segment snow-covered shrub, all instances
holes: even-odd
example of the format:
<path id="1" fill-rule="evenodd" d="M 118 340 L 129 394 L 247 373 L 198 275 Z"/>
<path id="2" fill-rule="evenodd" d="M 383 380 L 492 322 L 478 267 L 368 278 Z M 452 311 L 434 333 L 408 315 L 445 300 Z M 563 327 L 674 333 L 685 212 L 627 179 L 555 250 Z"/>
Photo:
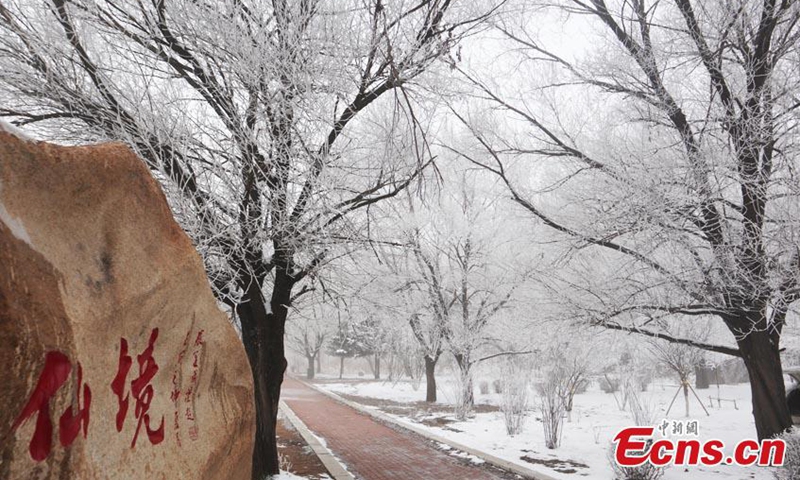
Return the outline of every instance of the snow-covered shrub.
<path id="1" fill-rule="evenodd" d="M 504 391 L 500 409 L 503 413 L 506 430 L 508 435 L 512 436 L 521 433 L 525 419 L 528 413 L 528 391 L 527 384 L 516 384 L 508 386 Z"/>
<path id="2" fill-rule="evenodd" d="M 795 428 L 791 431 L 779 436 L 782 439 L 786 442 L 786 448 L 784 462 L 783 466 L 774 468 L 773 473 L 776 479 L 781 480 L 795 480 L 800 479 L 800 429 Z"/>
<path id="3" fill-rule="evenodd" d="M 503 390 L 503 384 L 501 380 L 497 379 L 493 381 L 493 388 L 495 392 L 496 393 L 501 394 Z"/>
<path id="4" fill-rule="evenodd" d="M 615 448 L 613 442 L 609 451 L 609 461 L 614 472 L 614 478 L 618 480 L 659 480 L 663 475 L 664 471 L 664 467 L 655 466 L 648 462 L 646 462 L 641 465 L 633 467 L 624 467 L 616 463 L 614 454 Z M 655 420 L 653 405 L 645 401 L 639 394 L 636 388 L 629 388 L 627 394 L 627 400 L 630 410 L 635 425 L 652 425 Z M 654 440 L 650 439 L 646 448 L 649 449 Z"/>
<path id="5" fill-rule="evenodd" d="M 663 475 L 664 471 L 662 467 L 657 467 L 648 462 L 644 462 L 642 465 L 634 467 L 624 467 L 618 464 L 615 460 L 615 447 L 612 442 L 608 454 L 609 462 L 612 468 L 615 480 L 659 480 Z M 652 440 L 648 440 L 648 443 L 652 443 Z M 651 447 L 648 444 L 647 448 Z"/>
<path id="6" fill-rule="evenodd" d="M 554 339 L 547 348 L 544 359 L 546 364 L 557 370 L 562 385 L 559 389 L 566 410 L 570 416 L 573 409 L 575 395 L 581 391 L 585 391 L 589 379 L 589 375 L 592 365 L 592 356 L 586 348 L 586 344 L 561 332 L 561 336 Z"/>
<path id="7" fill-rule="evenodd" d="M 489 394 L 489 384 L 488 382 L 484 380 L 479 383 L 479 390 L 482 395 L 486 395 Z"/>
<path id="8" fill-rule="evenodd" d="M 635 425 L 650 425 L 654 423 L 655 419 L 654 412 L 654 408 L 652 404 L 643 399 L 635 389 L 630 389 L 628 393 L 628 402 L 633 420 Z"/>
<path id="9" fill-rule="evenodd" d="M 512 436 L 521 432 L 524 424 L 524 420 L 528 413 L 529 400 L 528 389 L 528 371 L 523 364 L 515 359 L 509 359 L 504 363 L 502 371 L 502 388 L 500 408 L 504 416 L 504 420 L 507 434 Z"/>
<path id="10" fill-rule="evenodd" d="M 558 368 L 554 368 L 547 373 L 544 381 L 540 383 L 537 387 L 540 397 L 540 401 L 539 405 L 541 413 L 545 439 L 546 448 L 555 449 L 560 445 L 566 407 L 564 402 L 566 385 L 563 377 L 561 376 Z"/>

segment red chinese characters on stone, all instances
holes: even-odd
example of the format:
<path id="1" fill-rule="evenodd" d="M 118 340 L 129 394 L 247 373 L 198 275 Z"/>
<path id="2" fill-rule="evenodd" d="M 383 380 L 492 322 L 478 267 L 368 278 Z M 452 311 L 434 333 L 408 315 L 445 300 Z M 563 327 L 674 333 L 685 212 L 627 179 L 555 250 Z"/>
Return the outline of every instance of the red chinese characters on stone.
<path id="1" fill-rule="evenodd" d="M 189 386 L 185 393 L 185 401 L 192 406 L 186 408 L 185 416 L 187 420 L 194 422 L 196 421 L 193 402 L 191 402 L 198 386 L 200 361 L 200 356 L 205 342 L 203 338 L 204 330 L 200 330 L 197 335 L 193 345 L 191 369 L 192 367 L 192 373 L 189 382 Z M 195 437 L 197 436 L 197 432 L 195 432 Z M 197 430 L 196 425 L 194 430 Z"/>
<path id="2" fill-rule="evenodd" d="M 183 358 L 184 358 L 190 342 L 191 334 L 191 329 L 187 333 L 184 339 L 182 348 L 178 355 L 172 377 L 172 390 L 170 394 L 170 401 L 174 404 L 173 419 L 173 428 L 175 435 L 176 442 L 178 447 L 182 447 L 180 428 L 180 409 L 179 404 L 182 394 L 181 390 L 182 380 L 181 370 Z"/>
<path id="3" fill-rule="evenodd" d="M 30 456 L 36 461 L 41 461 L 47 458 L 52 448 L 52 433 L 53 427 L 50 415 L 50 401 L 67 380 L 72 368 L 69 358 L 63 353 L 56 351 L 51 351 L 46 354 L 44 368 L 40 375 L 33 393 L 12 425 L 12 430 L 16 430 L 23 423 L 33 415 L 37 414 L 36 426 L 29 447 Z M 84 439 L 87 435 L 90 417 L 91 395 L 90 387 L 82 382 L 82 369 L 79 362 L 77 368 L 77 413 L 73 413 L 72 405 L 68 407 L 59 419 L 59 439 L 62 446 L 67 447 L 73 443 L 82 428 Z M 81 386 L 82 388 L 84 405 L 81 409 Z"/>
<path id="4" fill-rule="evenodd" d="M 111 384 L 111 388 L 118 399 L 118 411 L 116 415 L 116 428 L 119 433 L 122 429 L 129 405 L 129 395 L 122 396 L 125 392 L 125 384 L 127 376 L 132 364 L 132 359 L 128 354 L 128 347 L 127 340 L 123 338 L 120 341 L 120 353 L 118 369 L 117 373 Z"/>
<path id="5" fill-rule="evenodd" d="M 200 346 L 204 344 L 205 342 L 203 338 L 204 330 L 201 329 L 198 333 L 195 340 L 194 345 L 195 346 Z"/>
<path id="6" fill-rule="evenodd" d="M 117 395 L 119 406 L 116 425 L 118 432 L 122 430 L 129 406 L 129 395 L 135 400 L 134 415 L 138 421 L 132 442 L 131 447 L 135 447 L 141 428 L 143 424 L 151 444 L 156 445 L 162 442 L 164 438 L 164 417 L 162 416 L 159 428 L 151 429 L 151 421 L 149 410 L 154 394 L 154 388 L 150 383 L 159 369 L 153 355 L 156 340 L 158 336 L 158 328 L 154 328 L 151 333 L 147 347 L 141 354 L 137 355 L 138 376 L 130 382 L 130 395 L 124 393 L 127 376 L 132 365 L 132 360 L 128 353 L 127 341 L 123 338 L 121 342 L 118 371 L 111 385 L 112 391 Z"/>
<path id="7" fill-rule="evenodd" d="M 91 391 L 88 384 L 83 384 L 83 395 L 84 407 L 81 409 L 80 400 L 80 392 L 82 381 L 82 368 L 79 362 L 77 365 L 77 385 L 78 391 L 76 395 L 77 405 L 77 413 L 74 414 L 71 406 L 61 415 L 59 422 L 59 437 L 61 445 L 65 447 L 72 444 L 82 428 L 84 438 L 86 438 L 88 432 L 89 416 L 91 401 Z"/>

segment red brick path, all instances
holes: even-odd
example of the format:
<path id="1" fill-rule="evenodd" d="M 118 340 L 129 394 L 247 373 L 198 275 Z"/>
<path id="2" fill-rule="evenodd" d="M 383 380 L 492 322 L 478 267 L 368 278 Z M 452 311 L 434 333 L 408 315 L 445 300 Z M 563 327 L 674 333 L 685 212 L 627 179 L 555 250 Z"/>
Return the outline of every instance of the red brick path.
<path id="1" fill-rule="evenodd" d="M 322 437 L 330 450 L 347 465 L 348 471 L 365 480 L 401 479 L 406 480 L 489 480 L 502 478 L 481 467 L 471 467 L 433 447 L 424 439 L 411 433 L 397 431 L 375 420 L 316 391 L 296 380 L 286 377 L 283 384 L 281 397 L 295 413 L 317 436 Z"/>

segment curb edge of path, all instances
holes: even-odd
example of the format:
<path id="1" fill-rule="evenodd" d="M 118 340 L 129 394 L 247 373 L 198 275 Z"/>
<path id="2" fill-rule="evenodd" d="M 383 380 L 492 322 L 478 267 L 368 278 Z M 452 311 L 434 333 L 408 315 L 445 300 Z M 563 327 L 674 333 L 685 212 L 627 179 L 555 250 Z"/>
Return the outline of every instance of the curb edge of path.
<path id="1" fill-rule="evenodd" d="M 324 395 L 369 416 L 411 432 L 433 441 L 441 443 L 479 458 L 494 466 L 531 480 L 557 480 L 556 478 L 541 472 L 535 471 L 514 463 L 502 459 L 498 457 L 429 432 L 413 425 L 405 424 L 378 410 L 374 410 L 344 398 L 333 392 L 328 391 L 318 386 L 298 378 L 292 377 L 296 380 Z"/>
<path id="2" fill-rule="evenodd" d="M 281 411 L 300 434 L 314 453 L 319 459 L 330 475 L 335 480 L 355 480 L 355 478 L 343 465 L 327 447 L 321 443 L 318 437 L 310 431 L 307 427 L 282 399 L 279 403 L 279 407 Z"/>

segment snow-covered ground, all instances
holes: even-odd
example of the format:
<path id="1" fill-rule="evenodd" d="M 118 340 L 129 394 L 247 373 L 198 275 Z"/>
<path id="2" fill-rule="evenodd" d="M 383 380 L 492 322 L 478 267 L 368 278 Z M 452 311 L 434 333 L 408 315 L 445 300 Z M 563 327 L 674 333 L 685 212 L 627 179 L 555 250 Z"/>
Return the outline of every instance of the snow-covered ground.
<path id="1" fill-rule="evenodd" d="M 310 477 L 306 476 L 302 476 L 288 471 L 281 471 L 281 473 L 268 478 L 268 480 L 308 480 L 309 478 L 322 479 L 331 479 L 330 475 L 316 476 Z"/>
<path id="2" fill-rule="evenodd" d="M 436 417 L 445 417 L 445 421 L 454 420 L 452 413 L 444 412 L 413 418 L 413 414 L 399 415 L 397 409 L 391 409 L 393 417 L 403 422 L 407 422 L 441 436 L 555 477 L 573 480 L 577 477 L 605 479 L 613 478 L 608 456 L 612 438 L 623 428 L 635 425 L 629 412 L 620 410 L 613 395 L 602 392 L 594 383 L 586 392 L 576 396 L 571 421 L 565 422 L 561 446 L 556 451 L 545 448 L 542 425 L 533 397 L 533 404 L 522 433 L 513 437 L 507 435 L 501 412 L 479 413 L 467 421 L 447 423 L 441 426 L 418 423 Z M 756 436 L 751 410 L 749 384 L 739 384 L 715 386 L 697 392 L 711 415 L 707 416 L 695 398 L 691 397 L 690 418 L 698 420 L 700 425 L 699 440 L 719 439 L 725 442 L 727 455 L 735 443 Z M 341 382 L 328 380 L 320 386 L 336 393 L 389 400 L 395 402 L 417 402 L 424 399 L 424 385 L 415 390 L 408 381 L 392 382 L 372 381 L 351 379 Z M 670 467 L 664 473 L 664 480 L 705 479 L 773 479 L 771 471 L 763 467 L 741 467 L 724 465 L 716 467 Z M 666 410 L 678 386 L 666 380 L 651 385 L 641 398 L 653 407 L 656 419 L 686 420 L 683 393 L 679 395 L 667 418 Z M 450 404 L 454 395 L 453 382 L 446 378 L 438 379 L 440 403 Z M 500 395 L 495 393 L 482 394 L 475 388 L 477 404 L 499 405 Z M 709 409 L 709 396 L 715 397 L 713 407 Z M 717 395 L 723 399 L 721 409 L 717 404 Z M 533 459 L 537 464 L 524 461 L 522 457 Z M 736 408 L 731 400 L 736 400 Z"/>

